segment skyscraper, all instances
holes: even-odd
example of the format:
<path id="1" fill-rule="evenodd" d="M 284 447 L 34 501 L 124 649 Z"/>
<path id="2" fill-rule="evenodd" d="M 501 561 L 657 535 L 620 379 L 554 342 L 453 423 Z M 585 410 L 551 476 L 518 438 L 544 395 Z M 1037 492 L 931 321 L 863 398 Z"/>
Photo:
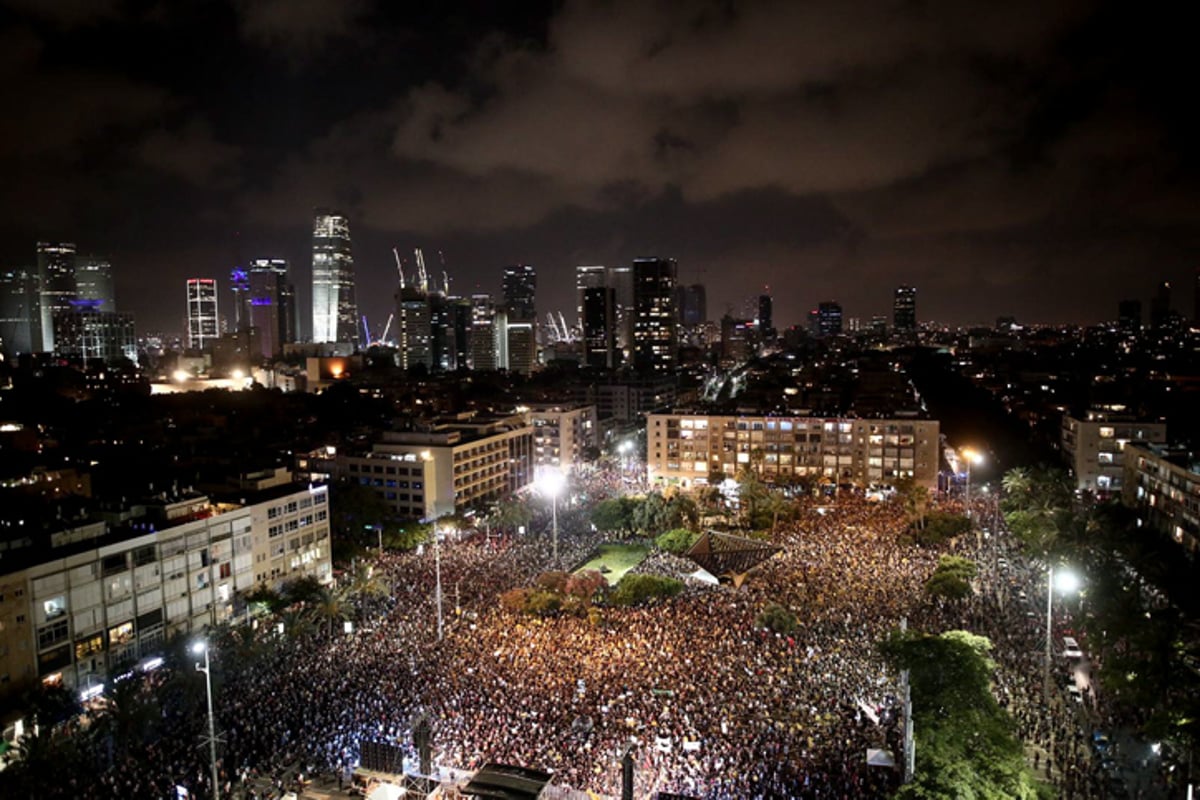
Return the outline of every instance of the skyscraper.
<path id="1" fill-rule="evenodd" d="M 132 314 L 99 310 L 99 300 L 78 300 L 72 310 L 59 313 L 55 318 L 56 355 L 85 362 L 113 363 L 125 359 L 137 364 L 137 347 Z"/>
<path id="2" fill-rule="evenodd" d="M 1136 333 L 1141 329 L 1142 321 L 1142 304 L 1140 300 L 1132 299 L 1127 299 L 1118 302 L 1118 327 L 1125 333 Z"/>
<path id="3" fill-rule="evenodd" d="M 504 305 L 510 322 L 536 322 L 536 272 L 531 265 L 517 265 L 504 268 L 503 287 Z"/>
<path id="4" fill-rule="evenodd" d="M 535 325 L 532 320 L 524 321 L 515 321 L 508 319 L 505 326 L 507 361 L 507 369 L 512 372 L 527 376 L 533 372 L 537 362 L 537 347 Z"/>
<path id="5" fill-rule="evenodd" d="M 76 246 L 72 243 L 52 243 L 38 242 L 37 247 L 37 269 L 40 311 L 39 340 L 34 343 L 39 352 L 54 352 L 54 315 L 71 311 L 71 301 L 77 298 L 75 274 Z"/>
<path id="6" fill-rule="evenodd" d="M 677 287 L 677 307 L 680 325 L 690 329 L 700 325 L 707 321 L 706 292 L 705 286 L 700 283 Z"/>
<path id="7" fill-rule="evenodd" d="M 400 366 L 404 369 L 410 369 L 420 365 L 428 370 L 433 368 L 432 347 L 431 312 L 429 297 L 426 292 L 415 286 L 407 286 L 398 290 L 396 294 L 396 313 L 397 345 L 400 357 Z"/>
<path id="8" fill-rule="evenodd" d="M 586 365 L 597 368 L 612 369 L 619 365 L 619 360 L 616 342 L 616 331 L 617 325 L 615 291 L 612 287 L 600 286 L 583 289 L 582 324 L 583 358 Z"/>
<path id="9" fill-rule="evenodd" d="M 584 309 L 585 291 L 592 288 L 602 288 L 610 285 L 607 278 L 608 271 L 606 267 L 598 265 L 582 265 L 576 267 L 577 323 L 582 331 L 585 324 L 585 313 Z"/>
<path id="10" fill-rule="evenodd" d="M 259 329 L 260 356 L 268 359 L 277 357 L 282 354 L 284 344 L 289 342 L 289 316 L 294 313 L 289 303 L 288 264 L 286 259 L 256 259 L 252 261 L 246 274 L 248 301 L 249 325 L 239 325 L 239 331 L 253 327 Z M 235 286 L 235 298 L 240 299 L 237 288 Z"/>
<path id="11" fill-rule="evenodd" d="M 675 259 L 643 258 L 633 261 L 634 318 L 633 331 L 634 365 L 637 370 L 649 372 L 670 372 L 674 370 L 678 356 L 677 313 L 675 307 L 675 290 L 677 274 L 677 265 Z"/>
<path id="12" fill-rule="evenodd" d="M 1161 329 L 1167 327 L 1171 321 L 1171 285 L 1167 280 L 1158 284 L 1155 294 L 1151 301 L 1150 312 L 1150 324 L 1153 329 Z"/>
<path id="13" fill-rule="evenodd" d="M 776 332 L 773 326 L 773 299 L 771 295 L 766 293 L 759 295 L 758 300 L 757 326 L 760 337 L 763 341 L 775 340 Z"/>
<path id="14" fill-rule="evenodd" d="M 916 289 L 910 286 L 900 285 L 895 291 L 893 309 L 893 328 L 899 332 L 911 332 L 917 329 L 916 307 Z"/>
<path id="15" fill-rule="evenodd" d="M 187 316 L 188 326 L 187 345 L 189 349 L 202 350 L 219 337 L 217 287 L 215 279 L 209 278 L 189 278 L 187 282 Z"/>
<path id="16" fill-rule="evenodd" d="M 77 298 L 81 300 L 95 301 L 95 310 L 101 312 L 115 312 L 115 296 L 111 264 L 107 258 L 91 255 L 80 255 L 75 260 L 75 277 Z"/>
<path id="17" fill-rule="evenodd" d="M 823 337 L 838 336 L 842 334 L 843 330 L 842 307 L 836 301 L 826 301 L 819 303 L 817 311 L 817 322 L 818 336 Z"/>
<path id="18" fill-rule="evenodd" d="M 633 309 L 633 272 L 630 266 L 576 266 L 577 309 L 580 328 L 584 325 L 583 314 L 584 289 L 607 287 L 614 290 L 616 338 L 618 350 L 626 350 L 632 347 L 634 310 Z"/>
<path id="19" fill-rule="evenodd" d="M 247 269 L 237 265 L 231 272 L 230 278 L 233 306 L 233 330 L 240 332 L 248 330 L 253 324 L 251 319 L 250 288 L 249 273 Z"/>
<path id="20" fill-rule="evenodd" d="M 479 371 L 494 371 L 498 369 L 497 348 L 495 328 L 495 315 L 491 296 L 487 294 L 477 294 L 471 296 L 471 321 L 470 344 L 471 369 Z"/>
<path id="21" fill-rule="evenodd" d="M 359 339 L 353 263 L 348 218 L 342 214 L 325 209 L 318 209 L 314 212 L 312 277 L 313 281 L 313 323 L 312 341 L 316 343 L 336 342 L 357 343 Z"/>
<path id="22" fill-rule="evenodd" d="M 0 273 L 0 351 L 10 358 L 20 353 L 36 352 L 35 339 L 40 338 L 40 328 L 41 324 L 36 276 L 33 271 L 25 269 L 14 269 Z"/>

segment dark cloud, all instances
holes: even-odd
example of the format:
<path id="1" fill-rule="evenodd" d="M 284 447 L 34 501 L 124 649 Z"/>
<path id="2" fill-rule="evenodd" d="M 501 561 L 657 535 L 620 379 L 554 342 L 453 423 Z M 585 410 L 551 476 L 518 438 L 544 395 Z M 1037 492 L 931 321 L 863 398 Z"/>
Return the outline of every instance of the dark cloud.
<path id="1" fill-rule="evenodd" d="M 538 266 L 546 308 L 573 308 L 572 269 L 576 263 L 617 262 L 648 253 L 678 256 L 685 279 L 708 282 L 714 315 L 769 282 L 785 324 L 821 299 L 840 298 L 852 317 L 885 312 L 895 283 L 918 284 L 922 313 L 955 322 L 1013 313 L 1026 319 L 1087 321 L 1110 317 L 1118 296 L 1147 296 L 1156 279 L 1188 275 L 1200 237 L 1195 123 L 1186 111 L 1189 46 L 1182 22 L 1097 0 L 974 2 L 931 0 L 680 2 L 530 2 L 511 7 L 479 0 L 417 7 L 366 0 L 230 0 L 228 5 L 163 4 L 137 18 L 123 4 L 34 3 L 12 1 L 0 35 L 0 100 L 10 112 L 0 123 L 2 240 L 10 261 L 28 259 L 34 237 L 49 229 L 111 252 L 118 269 L 153 270 L 161 291 L 186 273 L 224 275 L 237 254 L 286 255 L 306 277 L 308 219 L 314 205 L 338 205 L 352 213 L 365 312 L 385 319 L 394 272 L 390 247 L 444 249 L 457 285 L 497 290 L 500 265 L 521 260 Z M 174 325 L 177 315 L 150 309 L 154 326 Z M 132 303 L 144 281 L 123 278 Z"/>

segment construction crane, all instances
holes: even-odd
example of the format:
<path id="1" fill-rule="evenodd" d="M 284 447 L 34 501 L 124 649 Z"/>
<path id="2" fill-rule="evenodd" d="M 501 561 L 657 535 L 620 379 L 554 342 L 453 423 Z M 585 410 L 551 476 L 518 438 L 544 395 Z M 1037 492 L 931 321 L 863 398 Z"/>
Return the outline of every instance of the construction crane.
<path id="1" fill-rule="evenodd" d="M 380 342 L 386 342 L 389 330 L 394 318 L 394 313 L 389 315 L 382 335 L 380 338 Z"/>
<path id="2" fill-rule="evenodd" d="M 414 252 L 418 269 L 418 287 L 423 294 L 428 292 L 428 277 L 422 250 L 417 247 Z"/>
<path id="3" fill-rule="evenodd" d="M 405 282 L 401 259 L 398 253 L 398 249 L 393 246 L 393 252 L 398 272 L 399 280 L 399 287 L 402 291 L 405 287 Z"/>
<path id="4" fill-rule="evenodd" d="M 365 336 L 365 344 L 369 347 L 371 343 L 371 340 L 367 318 L 364 313 L 361 318 Z"/>

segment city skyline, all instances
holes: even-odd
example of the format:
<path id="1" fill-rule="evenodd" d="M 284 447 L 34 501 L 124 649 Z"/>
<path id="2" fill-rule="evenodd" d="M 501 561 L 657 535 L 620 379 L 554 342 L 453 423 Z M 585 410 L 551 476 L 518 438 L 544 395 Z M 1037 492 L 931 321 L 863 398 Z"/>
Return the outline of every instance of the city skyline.
<path id="1" fill-rule="evenodd" d="M 178 328 L 181 314 L 154 301 L 193 276 L 226 277 L 246 257 L 280 257 L 292 264 L 300 308 L 310 308 L 312 208 L 339 207 L 352 221 L 360 314 L 384 320 L 396 285 L 391 249 L 443 251 L 458 294 L 499 293 L 503 265 L 529 263 L 539 271 L 539 308 L 568 313 L 577 306 L 573 270 L 580 264 L 628 264 L 638 257 L 675 258 L 681 283 L 706 285 L 711 319 L 745 300 L 744 284 L 771 284 L 776 328 L 801 323 L 820 300 L 837 299 L 850 316 L 890 315 L 895 285 L 918 286 L 923 318 L 965 325 L 1011 315 L 1028 322 L 1089 323 L 1112 319 L 1122 298 L 1150 299 L 1156 282 L 1191 283 L 1200 239 L 1192 125 L 1178 102 L 1188 72 L 1181 24 L 1129 15 L 1106 3 L 913 6 L 749 3 L 736 5 L 527 4 L 515 10 L 467 2 L 418 14 L 386 4 L 313 2 L 296 9 L 276 2 L 175 8 L 138 16 L 115 4 L 9 4 L 0 21 L 6 96 L 17 113 L 0 122 L 0 159 L 9 180 L 0 192 L 0 269 L 33 268 L 36 242 L 70 242 L 109 259 L 123 309 L 136 313 L 139 330 Z M 1190 316 L 1190 300 L 1180 292 L 1175 306 Z"/>

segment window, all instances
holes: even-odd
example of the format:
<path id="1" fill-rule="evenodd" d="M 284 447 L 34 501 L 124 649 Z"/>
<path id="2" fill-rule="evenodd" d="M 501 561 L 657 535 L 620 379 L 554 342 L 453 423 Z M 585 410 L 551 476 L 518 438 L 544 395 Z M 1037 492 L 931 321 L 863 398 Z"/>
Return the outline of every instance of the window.
<path id="1" fill-rule="evenodd" d="M 66 613 L 66 605 L 65 596 L 60 595 L 43 601 L 43 606 L 45 617 L 47 621 L 54 619 Z"/>
<path id="2" fill-rule="evenodd" d="M 39 649 L 45 649 L 65 640 L 68 634 L 68 621 L 64 619 L 38 629 L 38 645 Z"/>
<path id="3" fill-rule="evenodd" d="M 281 535 L 283 531 L 283 526 L 280 524 L 276 524 L 269 527 L 269 538 L 274 538 Z"/>
<path id="4" fill-rule="evenodd" d="M 1113 438 L 1115 435 L 1115 428 L 1107 426 L 1103 426 L 1099 428 L 1099 434 L 1100 438 Z"/>
<path id="5" fill-rule="evenodd" d="M 228 561 L 219 565 L 219 579 L 228 579 L 232 573 L 232 565 Z"/>
<path id="6" fill-rule="evenodd" d="M 96 634 L 94 636 L 77 641 L 75 647 L 75 656 L 77 661 L 82 660 L 96 653 L 100 652 L 103 648 L 103 634 Z"/>
<path id="7" fill-rule="evenodd" d="M 125 622 L 108 630 L 108 635 L 110 646 L 115 646 L 125 644 L 133 640 L 133 622 Z"/>

